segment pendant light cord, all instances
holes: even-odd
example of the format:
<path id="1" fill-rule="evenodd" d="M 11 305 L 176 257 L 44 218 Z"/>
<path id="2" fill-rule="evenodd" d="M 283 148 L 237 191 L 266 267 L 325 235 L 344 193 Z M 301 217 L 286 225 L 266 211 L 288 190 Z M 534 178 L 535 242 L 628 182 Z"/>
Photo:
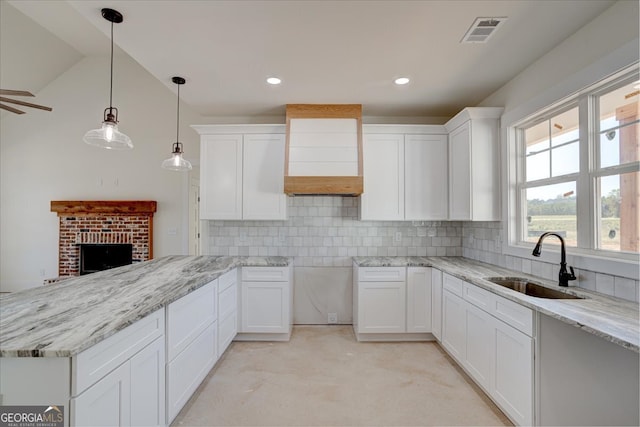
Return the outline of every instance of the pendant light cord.
<path id="1" fill-rule="evenodd" d="M 178 88 L 177 108 L 177 116 L 176 135 L 176 143 L 180 142 L 179 141 L 179 122 L 180 102 L 180 84 L 177 84 Z"/>
<path id="2" fill-rule="evenodd" d="M 113 50 L 114 52 L 113 45 L 113 26 L 114 24 L 112 20 L 111 22 L 111 55 L 110 62 L 111 60 L 110 73 L 111 74 L 110 81 L 110 113 L 112 109 L 112 99 L 113 79 Z"/>

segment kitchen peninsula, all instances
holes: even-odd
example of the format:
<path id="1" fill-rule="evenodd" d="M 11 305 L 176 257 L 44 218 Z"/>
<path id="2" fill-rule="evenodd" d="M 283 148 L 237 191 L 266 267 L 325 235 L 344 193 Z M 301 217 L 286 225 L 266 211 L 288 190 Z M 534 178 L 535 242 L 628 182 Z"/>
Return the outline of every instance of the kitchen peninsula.
<path id="1" fill-rule="evenodd" d="M 166 425 L 173 419 L 243 325 L 238 326 L 237 319 L 250 320 L 246 332 L 260 332 L 287 338 L 291 328 L 291 259 L 284 257 L 169 256 L 141 263 L 68 279 L 49 286 L 4 296 L 0 300 L 0 389 L 3 405 L 64 405 L 66 425 L 83 425 L 90 421 L 115 425 Z M 257 317 L 245 311 L 239 315 L 238 295 L 245 282 L 254 293 L 241 300 L 250 304 L 257 299 L 277 310 L 265 314 L 263 309 Z M 165 359 L 166 363 L 166 415 L 165 410 Z M 265 318 L 268 325 L 259 325 Z"/>

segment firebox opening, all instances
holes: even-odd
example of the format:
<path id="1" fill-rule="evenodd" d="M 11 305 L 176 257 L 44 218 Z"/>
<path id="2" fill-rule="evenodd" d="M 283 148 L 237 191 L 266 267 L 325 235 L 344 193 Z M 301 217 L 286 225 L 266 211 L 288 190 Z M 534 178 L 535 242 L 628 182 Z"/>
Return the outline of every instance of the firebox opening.
<path id="1" fill-rule="evenodd" d="M 133 244 L 80 244 L 80 275 L 83 275 L 113 268 L 133 263 L 132 262 Z"/>

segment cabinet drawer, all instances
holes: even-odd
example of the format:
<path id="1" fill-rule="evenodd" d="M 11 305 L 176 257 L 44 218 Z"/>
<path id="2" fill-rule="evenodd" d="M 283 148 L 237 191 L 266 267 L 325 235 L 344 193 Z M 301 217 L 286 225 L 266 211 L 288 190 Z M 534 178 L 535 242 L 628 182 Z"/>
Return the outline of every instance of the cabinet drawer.
<path id="1" fill-rule="evenodd" d="M 463 282 L 459 279 L 448 274 L 444 273 L 443 276 L 443 288 L 448 291 L 455 295 L 462 298 L 463 296 Z"/>
<path id="2" fill-rule="evenodd" d="M 490 312 L 492 305 L 492 293 L 472 284 L 466 283 L 468 282 L 463 282 L 463 298 L 467 301 L 481 309 L 486 312 Z"/>
<path id="3" fill-rule="evenodd" d="M 234 269 L 226 273 L 225 273 L 218 278 L 218 292 L 219 294 L 223 292 L 228 288 L 233 285 L 237 283 L 237 269 Z"/>
<path id="4" fill-rule="evenodd" d="M 226 319 L 229 315 L 237 312 L 237 293 L 237 286 L 235 283 L 231 286 L 226 288 L 223 292 L 218 294 L 218 319 Z"/>
<path id="5" fill-rule="evenodd" d="M 245 281 L 289 281 L 289 267 L 242 267 L 242 280 Z"/>
<path id="6" fill-rule="evenodd" d="M 493 294 L 492 310 L 491 314 L 516 329 L 530 336 L 533 336 L 533 310 L 495 294 Z"/>
<path id="7" fill-rule="evenodd" d="M 213 323 L 194 339 L 174 360 L 167 364 L 167 422 L 170 424 L 217 361 L 217 323 Z"/>
<path id="8" fill-rule="evenodd" d="M 165 326 L 164 321 L 164 309 L 160 309 L 97 344 L 82 352 L 72 358 L 72 396 L 77 395 L 102 378 L 160 336 L 164 335 Z"/>
<path id="9" fill-rule="evenodd" d="M 194 291 L 169 305 L 167 311 L 167 361 L 170 361 L 187 346 L 198 335 L 206 328 L 217 319 L 217 279 Z"/>
<path id="10" fill-rule="evenodd" d="M 236 335 L 237 333 L 237 316 L 233 314 L 223 319 L 219 319 L 218 324 L 218 356 L 221 356 L 227 348 Z"/>
<path id="11" fill-rule="evenodd" d="M 360 281 L 382 281 L 384 282 L 405 281 L 406 277 L 406 267 L 360 267 L 358 273 Z"/>

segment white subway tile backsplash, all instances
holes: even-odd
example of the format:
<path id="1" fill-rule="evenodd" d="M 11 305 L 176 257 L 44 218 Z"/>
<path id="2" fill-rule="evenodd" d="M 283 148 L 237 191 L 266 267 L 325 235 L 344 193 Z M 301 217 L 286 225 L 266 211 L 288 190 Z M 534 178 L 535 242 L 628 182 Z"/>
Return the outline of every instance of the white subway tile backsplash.
<path id="1" fill-rule="evenodd" d="M 614 296 L 628 300 L 633 301 L 637 301 L 638 286 L 636 281 L 628 278 L 616 277 L 614 279 Z"/>
<path id="2" fill-rule="evenodd" d="M 602 293 L 610 295 L 614 295 L 615 290 L 614 285 L 614 276 L 609 275 L 600 273 L 596 273 L 596 291 Z"/>

